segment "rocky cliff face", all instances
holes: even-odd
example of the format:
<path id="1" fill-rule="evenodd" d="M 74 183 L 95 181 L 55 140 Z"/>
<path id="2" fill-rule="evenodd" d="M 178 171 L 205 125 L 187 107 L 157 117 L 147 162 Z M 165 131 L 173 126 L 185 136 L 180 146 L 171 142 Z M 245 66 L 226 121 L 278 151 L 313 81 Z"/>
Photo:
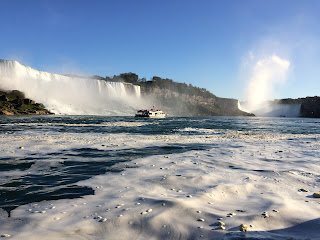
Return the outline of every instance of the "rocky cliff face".
<path id="1" fill-rule="evenodd" d="M 172 90 L 163 88 L 155 87 L 151 87 L 141 86 L 141 95 L 145 97 L 150 99 L 154 105 L 162 109 L 170 115 L 173 116 L 251 116 L 253 115 L 242 111 L 238 109 L 238 101 L 235 99 L 220 98 L 213 95 L 210 97 L 205 97 L 197 95 L 182 94 Z"/>
<path id="2" fill-rule="evenodd" d="M 302 101 L 301 110 L 301 116 L 303 117 L 320 118 L 320 97 L 309 97 L 311 98 L 306 98 Z"/>
<path id="3" fill-rule="evenodd" d="M 320 118 L 320 97 L 316 96 L 312 97 L 310 97 L 294 99 L 286 99 L 276 100 L 281 104 L 301 104 L 301 117 Z"/>
<path id="4" fill-rule="evenodd" d="M 25 98 L 24 94 L 22 92 L 15 90 L 8 92 L 0 91 L 0 115 L 36 115 L 53 114 L 46 109 L 45 109 L 43 105 L 38 103 L 36 103 L 32 100 Z"/>

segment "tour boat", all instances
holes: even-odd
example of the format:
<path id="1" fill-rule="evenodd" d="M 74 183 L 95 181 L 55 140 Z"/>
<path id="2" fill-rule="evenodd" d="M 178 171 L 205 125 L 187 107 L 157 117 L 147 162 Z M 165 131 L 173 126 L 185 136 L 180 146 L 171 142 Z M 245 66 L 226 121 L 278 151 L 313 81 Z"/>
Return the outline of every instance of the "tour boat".
<path id="1" fill-rule="evenodd" d="M 138 110 L 136 114 L 135 113 L 135 117 L 139 117 L 152 118 L 165 118 L 166 116 L 166 114 L 161 110 L 149 109 L 151 110 Z"/>

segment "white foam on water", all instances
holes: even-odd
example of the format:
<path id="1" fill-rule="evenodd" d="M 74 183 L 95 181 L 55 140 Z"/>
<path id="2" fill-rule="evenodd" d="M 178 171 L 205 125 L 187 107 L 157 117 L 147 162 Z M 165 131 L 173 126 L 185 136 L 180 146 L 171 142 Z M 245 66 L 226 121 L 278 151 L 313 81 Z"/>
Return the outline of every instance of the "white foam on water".
<path id="1" fill-rule="evenodd" d="M 320 200 L 309 196 L 320 190 L 319 177 L 320 169 L 319 158 L 320 148 L 319 135 L 305 135 L 241 132 L 223 129 L 223 134 L 213 134 L 203 135 L 203 130 L 198 128 L 200 135 L 170 135 L 86 134 L 65 133 L 53 136 L 43 135 L 10 135 L 0 137 L 0 151 L 3 156 L 24 156 L 34 153 L 45 153 L 79 147 L 88 147 L 102 149 L 142 148 L 152 146 L 166 146 L 170 144 L 203 144 L 209 147 L 205 150 L 193 150 L 178 154 L 162 155 L 155 155 L 124 163 L 119 163 L 118 167 L 128 167 L 124 171 L 100 175 L 78 183 L 82 186 L 88 186 L 95 190 L 95 195 L 85 196 L 81 198 L 43 202 L 21 206 L 14 210 L 10 218 L 0 215 L 0 234 L 11 234 L 10 239 L 143 239 L 208 239 L 217 238 L 230 239 L 243 236 L 276 239 L 286 239 L 290 237 L 305 239 L 317 239 L 319 235 L 319 220 Z M 251 226 L 245 235 L 238 230 L 241 223 Z M 225 230 L 221 229 L 219 221 L 224 222 Z M 303 187 L 310 192 L 299 192 Z M 198 129 L 184 129 L 193 132 Z M 22 151 L 18 146 L 25 146 Z"/>

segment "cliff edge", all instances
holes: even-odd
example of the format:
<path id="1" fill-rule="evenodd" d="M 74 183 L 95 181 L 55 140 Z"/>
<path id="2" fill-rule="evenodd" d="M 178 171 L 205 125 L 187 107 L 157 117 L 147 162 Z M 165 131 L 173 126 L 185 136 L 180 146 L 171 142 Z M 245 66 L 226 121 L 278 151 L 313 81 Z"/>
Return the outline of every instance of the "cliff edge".
<path id="1" fill-rule="evenodd" d="M 150 81 L 140 84 L 141 88 L 141 95 L 152 100 L 155 105 L 163 110 L 167 113 L 172 116 L 253 116 L 255 115 L 239 110 L 238 107 L 238 100 L 234 99 L 225 98 L 221 98 L 217 97 L 213 94 L 204 89 L 195 89 L 200 90 L 195 92 L 184 91 L 178 87 L 183 88 L 183 84 L 179 84 L 175 83 L 178 89 L 172 88 L 173 87 L 167 88 L 163 86 L 157 86 L 154 81 Z M 185 89 L 188 90 L 193 90 L 192 86 Z"/>

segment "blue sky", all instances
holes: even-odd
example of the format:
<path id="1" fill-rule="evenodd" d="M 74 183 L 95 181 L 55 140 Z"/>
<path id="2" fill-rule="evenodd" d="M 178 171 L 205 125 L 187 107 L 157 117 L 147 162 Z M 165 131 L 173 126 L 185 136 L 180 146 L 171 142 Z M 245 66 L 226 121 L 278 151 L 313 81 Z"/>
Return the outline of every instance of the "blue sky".
<path id="1" fill-rule="evenodd" d="M 89 75 L 111 76 L 125 72 L 133 72 L 148 79 L 157 76 L 206 88 L 217 96 L 245 99 L 244 91 L 251 75 L 252 66 L 260 59 L 274 55 L 291 62 L 286 82 L 276 86 L 273 97 L 277 98 L 314 96 L 320 94 L 320 1 L 316 0 L 301 1 L 287 0 L 240 0 L 216 1 L 212 0 L 130 1 L 119 0 L 115 1 L 54 0 L 50 1 L 40 0 L 0 0 L 0 58 L 15 60 L 39 70 L 61 73 L 79 73 Z"/>

